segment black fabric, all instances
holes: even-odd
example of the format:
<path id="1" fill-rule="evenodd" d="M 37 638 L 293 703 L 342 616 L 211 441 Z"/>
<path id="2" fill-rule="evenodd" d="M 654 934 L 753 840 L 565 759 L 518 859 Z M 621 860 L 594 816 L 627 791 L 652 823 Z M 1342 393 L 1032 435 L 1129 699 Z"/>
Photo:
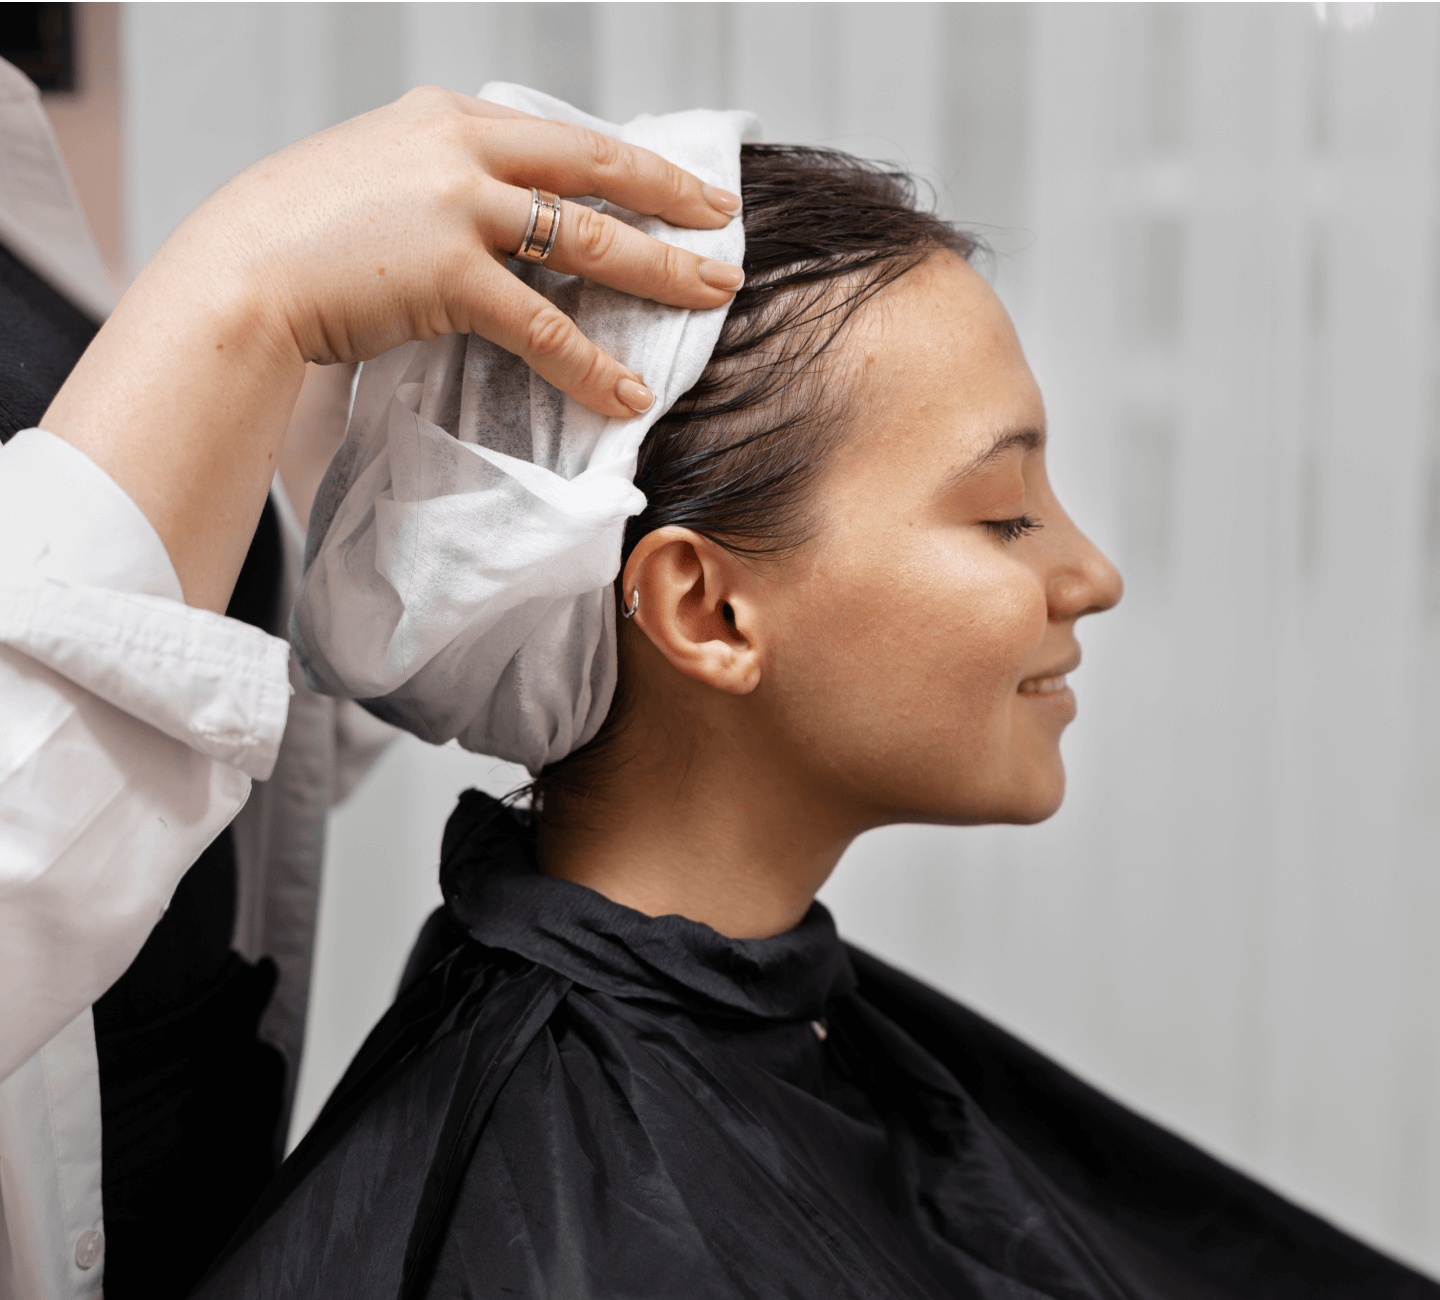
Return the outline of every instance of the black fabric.
<path id="1" fill-rule="evenodd" d="M 267 496 L 262 512 L 226 609 L 226 615 L 268 632 L 275 632 L 279 624 L 279 602 L 283 557 L 279 518 L 272 499 Z"/>
<path id="2" fill-rule="evenodd" d="M 1001 1130 L 1065 1193 L 1097 1231 L 1118 1242 L 1144 1244 L 1150 1252 L 1179 1259 L 1205 1257 L 1211 1289 L 1194 1293 L 1203 1296 L 1372 1296 L 1440 1294 L 1440 1287 L 1422 1281 L 1420 1291 L 1403 1289 L 1408 1273 L 1397 1266 L 1388 1285 L 1378 1254 L 1156 1125 L 1137 1116 L 977 1014 L 861 952 L 852 950 L 863 996 L 945 1066 Z M 1248 1278 L 1285 1278 L 1285 1285 L 1255 1292 Z"/>
<path id="3" fill-rule="evenodd" d="M 0 443 L 7 442 L 16 431 L 35 426 L 98 329 L 97 324 L 89 318 L 0 244 Z"/>
<path id="4" fill-rule="evenodd" d="M 125 973 L 94 1005 L 102 1121 L 102 1193 L 107 1241 L 105 1291 L 108 1300 L 178 1300 L 188 1294 L 273 1176 L 285 1077 L 283 1056 L 257 1038 L 257 1026 L 274 986 L 274 963 L 251 966 L 231 950 L 237 904 L 237 874 L 233 833 L 227 826 L 181 879 L 166 911 Z M 272 627 L 280 584 L 281 544 L 277 515 L 268 499 L 226 614 L 260 627 Z"/>
<path id="5" fill-rule="evenodd" d="M 168 1016 L 199 1000 L 223 978 L 229 963 L 236 910 L 237 880 L 233 837 L 227 827 L 180 880 L 166 910 L 128 969 L 92 1007 L 97 1041 L 102 1043 Z M 107 1062 L 102 1051 L 102 1088 L 107 1076 Z"/>
<path id="6" fill-rule="evenodd" d="M 1108 1100 L 971 1012 L 840 942 L 819 904 L 796 931 L 766 941 L 734 941 L 678 917 L 646 918 L 575 885 L 538 875 L 525 817 L 469 791 L 447 828 L 441 863 L 446 909 L 427 922 L 396 1002 L 367 1041 L 314 1127 L 196 1294 L 204 1300 L 297 1297 L 647 1297 L 941 1298 L 1040 1300 L 1438 1300 L 1440 1287 L 1355 1242 Z"/>
<path id="7" fill-rule="evenodd" d="M 276 1049 L 259 1041 L 255 1029 L 273 990 L 277 970 L 269 958 L 253 966 L 231 952 L 216 982 L 192 1003 L 129 1030 L 96 1036 L 101 1059 L 102 1190 L 106 1239 L 105 1294 L 108 1300 L 184 1298 L 208 1267 L 274 1172 L 272 1149 L 284 1082 L 284 1063 Z"/>

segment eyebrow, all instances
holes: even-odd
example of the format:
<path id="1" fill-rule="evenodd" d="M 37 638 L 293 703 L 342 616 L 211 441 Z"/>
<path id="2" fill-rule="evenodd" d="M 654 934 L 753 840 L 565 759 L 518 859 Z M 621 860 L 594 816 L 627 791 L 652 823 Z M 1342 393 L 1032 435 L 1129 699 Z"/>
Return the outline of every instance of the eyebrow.
<path id="1" fill-rule="evenodd" d="M 1002 432 L 995 437 L 991 445 L 952 469 L 947 475 L 942 486 L 942 492 L 948 491 L 967 478 L 974 475 L 1013 448 L 1019 447 L 1028 452 L 1041 449 L 1045 445 L 1046 437 L 1044 431 L 1032 428 Z"/>

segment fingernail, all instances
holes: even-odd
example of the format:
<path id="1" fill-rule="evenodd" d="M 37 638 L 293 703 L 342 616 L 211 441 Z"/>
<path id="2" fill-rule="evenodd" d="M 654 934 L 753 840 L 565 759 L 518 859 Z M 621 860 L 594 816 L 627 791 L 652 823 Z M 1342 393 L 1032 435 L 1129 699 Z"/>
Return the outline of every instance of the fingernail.
<path id="1" fill-rule="evenodd" d="M 644 414 L 653 404 L 656 396 L 648 388 L 638 381 L 627 377 L 619 379 L 615 390 L 617 398 L 624 404 L 638 414 Z"/>
<path id="2" fill-rule="evenodd" d="M 718 289 L 732 291 L 738 290 L 744 283 L 745 275 L 741 268 L 734 265 L 707 259 L 697 263 L 697 273 L 708 286 Z"/>
<path id="3" fill-rule="evenodd" d="M 742 206 L 742 200 L 739 196 L 718 187 L 707 184 L 702 184 L 702 191 L 707 201 L 712 207 L 728 216 L 733 216 L 739 212 Z"/>

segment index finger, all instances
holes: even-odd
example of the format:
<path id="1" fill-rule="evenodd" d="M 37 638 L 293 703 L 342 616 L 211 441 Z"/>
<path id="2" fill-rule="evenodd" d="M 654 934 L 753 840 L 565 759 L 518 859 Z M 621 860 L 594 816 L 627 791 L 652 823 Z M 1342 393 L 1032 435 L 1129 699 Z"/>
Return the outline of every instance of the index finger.
<path id="1" fill-rule="evenodd" d="M 595 195 L 638 213 L 658 216 L 673 225 L 704 229 L 722 228 L 741 208 L 740 196 L 703 181 L 649 150 L 580 126 L 519 114 L 477 99 L 466 106 L 471 115 L 485 121 L 482 150 L 487 170 L 498 179 L 521 188 L 540 187 L 568 196 Z"/>
<path id="2" fill-rule="evenodd" d="M 479 255 L 472 264 L 469 291 L 465 297 L 475 305 L 474 315 L 463 327 L 517 355 L 547 382 L 602 416 L 628 419 L 649 409 L 655 398 L 638 375 L 595 345 L 562 310 L 485 255 Z"/>

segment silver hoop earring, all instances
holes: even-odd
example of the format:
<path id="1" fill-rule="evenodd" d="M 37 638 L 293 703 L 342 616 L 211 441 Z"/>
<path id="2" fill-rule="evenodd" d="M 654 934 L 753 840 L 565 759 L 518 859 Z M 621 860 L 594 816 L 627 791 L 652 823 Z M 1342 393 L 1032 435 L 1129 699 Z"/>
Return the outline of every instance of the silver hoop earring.
<path id="1" fill-rule="evenodd" d="M 637 586 L 633 593 L 633 604 L 628 608 L 622 607 L 622 614 L 626 619 L 630 619 L 634 617 L 638 611 L 640 598 Z"/>

